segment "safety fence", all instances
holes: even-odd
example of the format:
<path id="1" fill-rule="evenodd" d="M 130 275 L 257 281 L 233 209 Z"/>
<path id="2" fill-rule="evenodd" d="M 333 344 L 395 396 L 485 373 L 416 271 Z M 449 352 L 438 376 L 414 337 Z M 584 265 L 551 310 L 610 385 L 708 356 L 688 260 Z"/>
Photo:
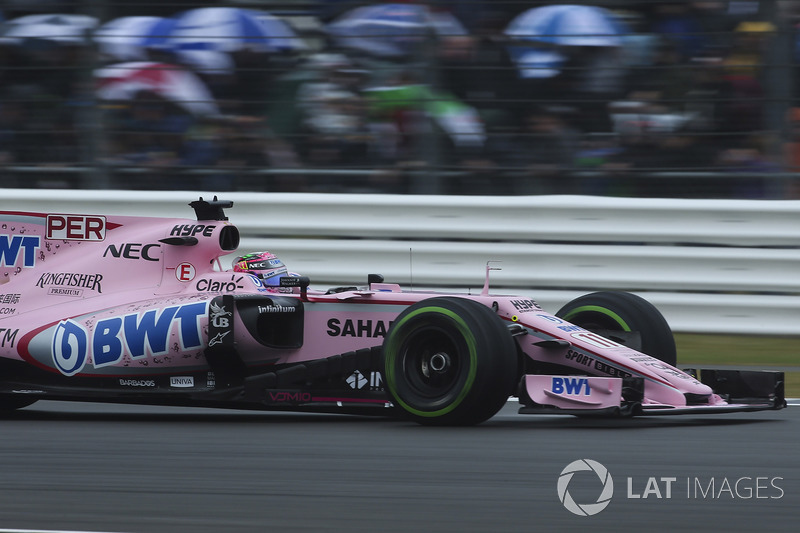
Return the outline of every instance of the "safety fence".
<path id="1" fill-rule="evenodd" d="M 576 296 L 597 290 L 627 290 L 644 296 L 662 311 L 675 331 L 781 335 L 800 335 L 800 201 L 636 199 L 581 196 L 476 197 L 349 194 L 255 193 L 232 192 L 219 196 L 235 203 L 226 213 L 243 234 L 239 253 L 262 250 L 274 251 L 291 270 L 310 277 L 313 287 L 364 285 L 370 272 L 408 288 L 436 288 L 460 291 L 481 291 L 488 263 L 491 290 L 496 293 L 517 293 L 530 296 L 551 313 Z M 22 211 L 181 217 L 194 217 L 187 203 L 201 196 L 211 198 L 213 193 L 195 191 L 101 191 L 5 189 L 0 197 L 0 209 Z M 223 259 L 223 267 L 230 265 L 233 255 Z"/>

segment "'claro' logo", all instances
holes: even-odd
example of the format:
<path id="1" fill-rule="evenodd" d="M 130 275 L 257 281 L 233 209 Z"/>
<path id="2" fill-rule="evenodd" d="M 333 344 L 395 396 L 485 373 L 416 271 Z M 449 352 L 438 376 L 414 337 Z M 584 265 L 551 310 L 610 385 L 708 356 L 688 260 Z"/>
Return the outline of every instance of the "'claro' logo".
<path id="1" fill-rule="evenodd" d="M 177 334 L 182 350 L 202 347 L 202 335 L 200 318 L 207 314 L 208 302 L 197 302 L 188 304 L 173 306 L 99 320 L 91 331 L 72 319 L 62 320 L 55 328 L 51 347 L 53 363 L 63 375 L 72 376 L 82 371 L 89 360 L 95 369 L 120 363 L 127 352 L 134 360 L 168 353 L 170 336 L 174 329 Z"/>

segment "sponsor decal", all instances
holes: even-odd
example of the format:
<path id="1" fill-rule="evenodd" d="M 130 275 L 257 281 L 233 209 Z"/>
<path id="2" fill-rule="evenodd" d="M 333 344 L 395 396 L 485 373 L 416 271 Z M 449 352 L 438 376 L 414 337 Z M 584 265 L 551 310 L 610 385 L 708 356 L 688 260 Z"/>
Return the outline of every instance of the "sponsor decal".
<path id="1" fill-rule="evenodd" d="M 125 243 L 118 246 L 113 244 L 109 245 L 104 252 L 103 257 L 111 256 L 117 258 L 122 258 L 135 260 L 158 261 L 160 257 L 159 250 L 162 245 L 158 244 Z M 153 250 L 154 247 L 158 250 Z"/>
<path id="2" fill-rule="evenodd" d="M 155 383 L 154 380 L 147 380 L 125 379 L 119 379 L 119 384 L 123 386 L 140 387 L 155 387 Z"/>
<path id="3" fill-rule="evenodd" d="M 226 310 L 224 305 L 218 305 L 214 303 L 211 303 L 210 308 L 211 309 L 210 316 L 210 320 L 212 325 L 217 328 L 228 328 L 230 321 L 228 317 L 232 317 L 232 313 Z"/>
<path id="4" fill-rule="evenodd" d="M 234 292 L 238 289 L 245 289 L 241 282 L 244 278 L 243 276 L 232 275 L 230 281 L 217 281 L 203 278 L 198 281 L 195 286 L 197 291 L 206 292 Z"/>
<path id="5" fill-rule="evenodd" d="M 208 346 L 211 347 L 223 343 L 225 338 L 230 332 L 230 330 L 218 333 L 211 338 L 209 340 Z"/>
<path id="6" fill-rule="evenodd" d="M 0 347 L 5 347 L 8 342 L 9 347 L 14 347 L 16 337 L 20 331 L 17 329 L 0 328 Z"/>
<path id="7" fill-rule="evenodd" d="M 633 375 L 626 371 L 611 366 L 600 361 L 595 361 L 594 365 L 595 369 L 607 375 L 614 377 L 630 377 Z"/>
<path id="8" fill-rule="evenodd" d="M 380 372 L 370 372 L 369 374 L 365 374 L 357 370 L 346 379 L 346 383 L 353 389 L 359 390 L 369 386 L 369 390 L 383 390 L 383 380 Z"/>
<path id="9" fill-rule="evenodd" d="M 591 366 L 594 360 L 594 358 L 576 351 L 572 350 L 568 350 L 565 358 L 569 360 L 575 361 L 576 363 L 581 364 L 587 366 Z"/>
<path id="10" fill-rule="evenodd" d="M 89 336 L 87 331 L 80 325 L 70 320 L 66 320 L 59 323 L 54 332 L 52 347 L 52 353 L 54 364 L 61 373 L 67 376 L 71 376 L 83 369 L 88 352 L 89 345 L 88 340 Z"/>
<path id="11" fill-rule="evenodd" d="M 537 311 L 542 309 L 536 302 L 526 299 L 524 300 L 511 300 L 511 304 L 520 312 L 522 313 L 530 311 Z"/>
<path id="12" fill-rule="evenodd" d="M 101 282 L 103 278 L 103 274 L 69 273 L 43 273 L 35 285 L 43 289 L 46 286 L 66 287 L 71 288 L 88 289 L 101 295 L 102 291 Z M 61 294 L 50 289 L 49 294 Z M 68 294 L 74 296 L 75 294 Z"/>
<path id="13" fill-rule="evenodd" d="M 555 394 L 580 395 L 589 396 L 591 395 L 591 391 L 588 379 L 584 378 L 562 377 L 552 377 L 551 391 Z"/>
<path id="14" fill-rule="evenodd" d="M 261 279 L 256 276 L 251 274 L 247 274 L 247 276 L 253 284 L 257 290 L 262 291 L 262 292 L 266 290 L 265 286 L 263 284 Z"/>
<path id="15" fill-rule="evenodd" d="M 193 280 L 196 275 L 196 269 L 192 264 L 187 262 L 183 262 L 178 265 L 175 273 L 178 280 L 182 282 L 188 282 Z"/>
<path id="16" fill-rule="evenodd" d="M 79 297 L 83 295 L 83 289 L 75 289 L 55 287 L 51 287 L 48 291 L 48 294 L 52 295 L 71 296 L 75 297 Z"/>
<path id="17" fill-rule="evenodd" d="M 71 215 L 51 214 L 46 217 L 46 239 L 57 240 L 104 241 L 106 234 L 106 218 L 101 216 Z"/>
<path id="18" fill-rule="evenodd" d="M 550 315 L 538 314 L 537 317 L 538 318 L 552 322 L 558 324 L 564 323 L 565 322 L 557 317 Z"/>
<path id="19" fill-rule="evenodd" d="M 21 294 L 17 293 L 10 293 L 6 294 L 0 294 L 0 304 L 8 304 L 15 305 L 20 302 Z"/>
<path id="20" fill-rule="evenodd" d="M 0 234 L 0 267 L 16 266 L 21 253 L 24 260 L 22 266 L 26 268 L 31 268 L 35 266 L 36 250 L 40 248 L 41 240 L 40 236 L 29 236 Z"/>
<path id="21" fill-rule="evenodd" d="M 234 342 L 233 329 L 234 325 L 232 311 L 227 310 L 234 307 L 233 295 L 216 296 L 210 303 L 209 312 L 208 343 L 208 347 L 211 348 L 221 345 L 226 346 L 232 346 Z"/>
<path id="22" fill-rule="evenodd" d="M 252 270 L 268 270 L 274 268 L 284 266 L 280 259 L 272 259 L 259 262 L 252 262 L 248 263 L 244 261 L 239 263 L 242 268 Z M 275 273 L 271 274 L 275 276 Z"/>
<path id="23" fill-rule="evenodd" d="M 328 320 L 327 325 L 328 329 L 327 334 L 333 337 L 339 336 L 346 337 L 385 337 L 387 331 L 391 323 L 386 321 L 369 319 L 365 320 L 357 320 L 347 319 L 343 321 L 333 318 Z"/>
<path id="24" fill-rule="evenodd" d="M 178 225 L 174 226 L 169 236 L 190 236 L 195 237 L 199 235 L 207 237 L 211 237 L 216 226 L 212 225 Z"/>
<path id="25" fill-rule="evenodd" d="M 191 376 L 171 376 L 170 379 L 170 387 L 186 388 L 194 387 L 194 378 Z"/>
<path id="26" fill-rule="evenodd" d="M 258 311 L 260 314 L 271 313 L 288 313 L 295 312 L 298 308 L 291 306 L 284 306 L 280 305 L 264 306 L 258 305 Z"/>
<path id="27" fill-rule="evenodd" d="M 83 369 L 90 357 L 94 368 L 101 368 L 119 363 L 127 352 L 134 360 L 168 353 L 168 340 L 173 327 L 177 327 L 181 347 L 185 350 L 202 346 L 202 332 L 200 326 L 200 319 L 207 311 L 207 302 L 197 302 L 177 306 L 173 306 L 99 320 L 91 331 L 72 319 L 62 320 L 55 329 L 51 350 L 54 364 L 61 373 L 67 376 L 75 375 Z"/>
<path id="28" fill-rule="evenodd" d="M 295 391 L 267 391 L 268 398 L 271 402 L 282 403 L 299 403 L 312 401 L 312 396 L 309 392 Z"/>

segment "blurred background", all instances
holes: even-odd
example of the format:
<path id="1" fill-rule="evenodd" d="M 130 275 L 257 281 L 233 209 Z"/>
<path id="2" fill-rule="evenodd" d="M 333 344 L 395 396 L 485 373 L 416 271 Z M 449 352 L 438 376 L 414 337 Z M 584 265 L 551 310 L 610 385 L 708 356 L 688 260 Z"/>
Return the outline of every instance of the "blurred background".
<path id="1" fill-rule="evenodd" d="M 603 0 L 558 3 L 533 0 L 438 0 L 385 3 L 338 0 L 236 0 L 209 2 L 181 0 L 4 0 L 0 14 L 0 188 L 256 191 L 488 195 L 578 194 L 625 197 L 800 199 L 800 88 L 798 82 L 800 2 L 776 0 L 707 1 Z"/>

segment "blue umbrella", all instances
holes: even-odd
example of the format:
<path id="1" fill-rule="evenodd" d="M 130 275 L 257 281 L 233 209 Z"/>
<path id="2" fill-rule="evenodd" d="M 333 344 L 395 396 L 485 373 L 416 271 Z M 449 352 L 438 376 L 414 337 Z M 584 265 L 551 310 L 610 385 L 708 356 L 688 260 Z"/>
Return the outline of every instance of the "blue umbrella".
<path id="1" fill-rule="evenodd" d="M 3 23 L 1 42 L 11 44 L 22 44 L 28 41 L 49 41 L 62 44 L 86 44 L 86 34 L 94 29 L 99 21 L 95 18 L 90 16 L 69 14 L 32 14 L 12 19 Z"/>
<path id="2" fill-rule="evenodd" d="M 623 25 L 608 10 L 594 6 L 574 5 L 553 5 L 529 9 L 513 19 L 505 29 L 505 34 L 510 37 L 519 40 L 558 46 L 590 46 L 617 47 L 623 44 L 623 36 L 626 32 Z"/>
<path id="3" fill-rule="evenodd" d="M 260 52 L 275 52 L 293 50 L 303 47 L 297 34 L 282 20 L 269 14 L 249 9 L 226 7 L 209 7 L 187 10 L 176 17 L 174 29 L 168 42 L 176 51 L 189 50 L 203 50 L 229 53 L 244 50 Z"/>
<path id="4" fill-rule="evenodd" d="M 327 31 L 340 46 L 383 57 L 401 57 L 407 55 L 432 32 L 439 36 L 458 36 L 467 35 L 467 31 L 461 23 L 449 13 L 432 11 L 428 6 L 417 4 L 401 4 L 389 3 L 359 7 L 345 13 L 327 26 Z"/>
<path id="5" fill-rule="evenodd" d="M 124 61 L 146 59 L 148 48 L 157 49 L 166 47 L 167 40 L 175 25 L 174 19 L 151 16 L 127 16 L 111 20 L 103 25 L 94 32 L 94 40 L 98 43 L 99 51 L 115 59 Z"/>

